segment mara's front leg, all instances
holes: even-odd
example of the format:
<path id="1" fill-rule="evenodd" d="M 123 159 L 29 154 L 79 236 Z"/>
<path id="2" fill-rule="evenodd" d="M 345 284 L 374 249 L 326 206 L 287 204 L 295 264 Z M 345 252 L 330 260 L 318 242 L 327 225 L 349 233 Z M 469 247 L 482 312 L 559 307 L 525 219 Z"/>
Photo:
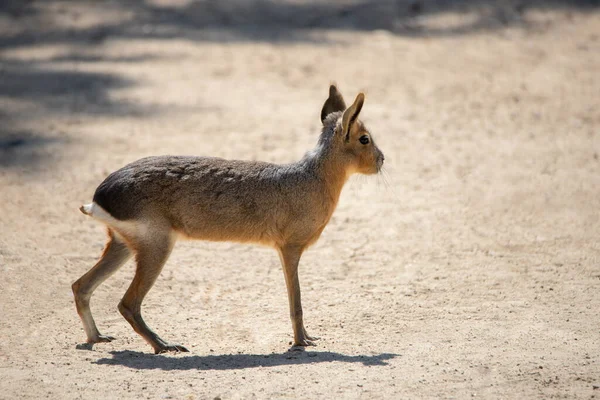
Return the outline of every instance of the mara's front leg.
<path id="1" fill-rule="evenodd" d="M 301 296 L 298 275 L 298 267 L 300 258 L 303 251 L 303 246 L 297 246 L 287 245 L 280 248 L 279 252 L 283 268 L 286 284 L 290 310 L 290 315 L 292 323 L 294 335 L 294 346 L 314 346 L 313 340 L 317 340 L 319 338 L 309 336 L 307 333 L 303 323 L 303 314 L 301 302 Z"/>

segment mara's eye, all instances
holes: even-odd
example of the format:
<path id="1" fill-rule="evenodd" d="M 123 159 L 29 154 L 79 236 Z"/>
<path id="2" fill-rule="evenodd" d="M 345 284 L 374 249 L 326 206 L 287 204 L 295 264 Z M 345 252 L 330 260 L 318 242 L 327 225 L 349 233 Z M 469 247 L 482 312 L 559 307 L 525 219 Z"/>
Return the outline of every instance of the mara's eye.
<path id="1" fill-rule="evenodd" d="M 368 136 L 366 135 L 364 135 L 359 138 L 360 143 L 364 145 L 368 144 L 369 142 L 370 141 Z"/>

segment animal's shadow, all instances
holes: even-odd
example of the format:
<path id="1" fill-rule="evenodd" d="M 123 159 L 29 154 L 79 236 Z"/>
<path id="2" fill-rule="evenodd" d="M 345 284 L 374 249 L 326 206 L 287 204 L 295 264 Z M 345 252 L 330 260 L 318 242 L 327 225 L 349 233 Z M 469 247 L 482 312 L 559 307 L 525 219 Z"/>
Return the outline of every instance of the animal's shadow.
<path id="1" fill-rule="evenodd" d="M 375 355 L 348 355 L 332 352 L 315 352 L 303 351 L 299 352 L 291 351 L 280 354 L 273 353 L 269 354 L 232 354 L 228 355 L 184 356 L 173 357 L 161 355 L 155 355 L 132 351 L 113 351 L 110 358 L 101 358 L 93 363 L 101 365 L 118 365 L 141 370 L 147 369 L 176 370 L 230 370 L 263 367 L 271 367 L 283 365 L 293 365 L 337 362 L 354 363 L 360 363 L 366 366 L 382 366 L 389 365 L 386 361 L 399 356 L 398 354 L 386 353 Z"/>

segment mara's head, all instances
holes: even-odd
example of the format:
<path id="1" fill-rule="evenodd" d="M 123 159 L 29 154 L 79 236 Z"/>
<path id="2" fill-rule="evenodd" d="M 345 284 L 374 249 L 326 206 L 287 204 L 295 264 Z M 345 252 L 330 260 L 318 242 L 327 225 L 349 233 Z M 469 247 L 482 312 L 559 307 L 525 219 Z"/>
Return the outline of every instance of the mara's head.
<path id="1" fill-rule="evenodd" d="M 335 85 L 330 85 L 329 96 L 323 106 L 321 113 L 321 119 L 324 127 L 321 141 L 326 142 L 339 157 L 340 161 L 344 163 L 349 173 L 375 174 L 379 172 L 383 164 L 384 155 L 376 145 L 371 134 L 358 118 L 363 106 L 365 97 L 363 93 L 359 93 L 351 106 L 347 107 L 341 94 Z"/>

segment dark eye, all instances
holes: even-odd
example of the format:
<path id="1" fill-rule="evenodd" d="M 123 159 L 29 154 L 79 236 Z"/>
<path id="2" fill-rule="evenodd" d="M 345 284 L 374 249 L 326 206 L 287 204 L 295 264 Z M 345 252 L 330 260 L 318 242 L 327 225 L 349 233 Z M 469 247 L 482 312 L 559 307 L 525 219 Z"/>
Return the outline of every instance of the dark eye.
<path id="1" fill-rule="evenodd" d="M 368 144 L 369 142 L 370 141 L 368 136 L 366 135 L 364 135 L 359 138 L 360 143 L 364 145 Z"/>

